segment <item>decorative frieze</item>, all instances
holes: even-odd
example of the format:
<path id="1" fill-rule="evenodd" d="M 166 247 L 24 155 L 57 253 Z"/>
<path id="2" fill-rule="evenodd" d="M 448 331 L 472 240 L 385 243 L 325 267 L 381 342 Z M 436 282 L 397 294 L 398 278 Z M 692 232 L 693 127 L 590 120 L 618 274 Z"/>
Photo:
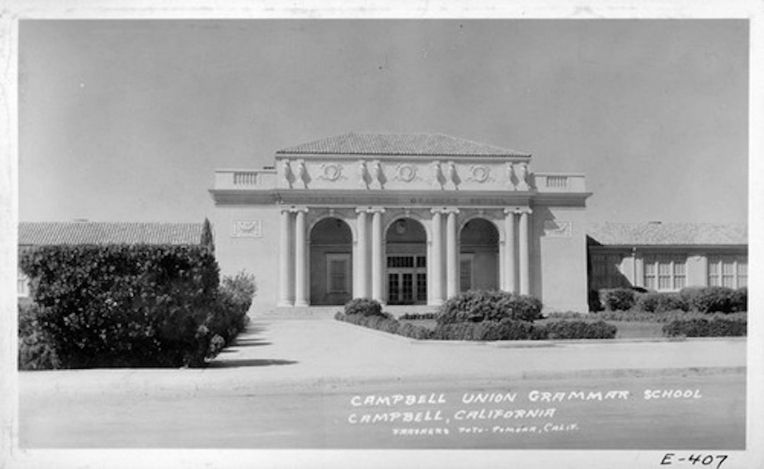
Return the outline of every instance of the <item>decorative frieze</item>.
<path id="1" fill-rule="evenodd" d="M 260 238 L 263 236 L 262 227 L 262 220 L 249 220 L 245 221 L 234 221 L 231 237 L 236 238 Z"/>

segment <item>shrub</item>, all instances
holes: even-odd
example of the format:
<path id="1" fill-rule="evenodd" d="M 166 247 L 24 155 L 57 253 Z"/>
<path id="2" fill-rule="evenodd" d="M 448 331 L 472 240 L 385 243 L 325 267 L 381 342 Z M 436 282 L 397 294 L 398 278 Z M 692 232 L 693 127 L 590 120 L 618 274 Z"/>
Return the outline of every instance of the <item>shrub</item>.
<path id="1" fill-rule="evenodd" d="M 37 320 L 40 330 L 49 339 L 62 367 L 71 368 L 108 366 L 201 366 L 209 353 L 214 334 L 205 326 L 209 312 L 217 310 L 218 266 L 210 250 L 201 246 L 131 245 L 63 245 L 42 247 L 23 253 L 21 261 L 22 270 L 31 278 L 33 297 L 39 308 Z"/>
<path id="2" fill-rule="evenodd" d="M 634 307 L 636 299 L 636 294 L 632 289 L 626 288 L 618 288 L 614 289 L 606 289 L 600 290 L 600 300 L 606 311 L 611 311 L 628 310 Z"/>
<path id="3" fill-rule="evenodd" d="M 431 330 L 425 327 L 420 326 L 409 323 L 401 323 L 401 324 L 397 331 L 397 334 L 419 340 L 429 339 L 432 334 Z"/>
<path id="4" fill-rule="evenodd" d="M 516 295 L 499 291 L 489 291 L 476 290 L 464 292 L 449 299 L 440 307 L 436 322 L 440 325 L 464 322 L 499 321 L 505 318 L 519 320 L 532 321 L 541 318 L 542 303 L 538 299 L 525 295 Z"/>
<path id="5" fill-rule="evenodd" d="M 400 320 L 427 320 L 436 319 L 438 313 L 432 312 L 425 313 L 405 313 L 397 318 Z"/>
<path id="6" fill-rule="evenodd" d="M 344 310 L 346 315 L 355 315 L 357 314 L 365 316 L 378 316 L 382 315 L 382 308 L 380 303 L 375 300 L 367 298 L 355 298 L 346 303 Z"/>
<path id="7" fill-rule="evenodd" d="M 731 297 L 732 305 L 732 312 L 743 312 L 747 311 L 747 287 L 741 287 L 733 292 Z"/>
<path id="8" fill-rule="evenodd" d="M 451 323 L 438 325 L 433 332 L 432 339 L 439 340 L 462 340 L 485 341 L 508 340 L 537 340 L 546 338 L 545 328 L 537 326 L 530 322 L 506 319 L 499 321 L 489 320 L 477 323 L 471 322 Z"/>
<path id="9" fill-rule="evenodd" d="M 426 328 L 408 323 L 402 324 L 387 313 L 381 313 L 380 315 L 346 314 L 342 312 L 337 312 L 334 317 L 338 320 L 373 329 L 393 334 L 400 335 L 417 339 L 426 339 L 430 337 L 431 331 Z"/>
<path id="10" fill-rule="evenodd" d="M 747 333 L 747 320 L 723 318 L 721 317 L 713 319 L 699 318 L 683 320 L 675 320 L 663 326 L 663 335 L 669 337 L 681 336 L 692 337 L 712 337 L 735 336 L 745 336 Z"/>
<path id="11" fill-rule="evenodd" d="M 693 298 L 693 309 L 703 313 L 716 312 L 730 313 L 736 311 L 735 292 L 732 288 L 714 286 L 700 289 Z"/>
<path id="12" fill-rule="evenodd" d="M 680 295 L 671 293 L 665 293 L 649 292 L 651 293 L 640 294 L 637 299 L 636 304 L 636 309 L 641 311 L 650 312 L 664 312 L 678 310 L 686 311 L 690 308 L 687 303 Z"/>
<path id="13" fill-rule="evenodd" d="M 588 304 L 588 308 L 590 312 L 595 312 L 603 310 L 603 306 L 600 300 L 600 292 L 596 290 L 589 290 L 587 300 Z"/>
<path id="14" fill-rule="evenodd" d="M 571 320 L 561 320 L 547 323 L 544 326 L 547 332 L 549 339 L 611 339 L 615 337 L 617 332 L 617 327 L 602 320 L 597 321 Z"/>
<path id="15" fill-rule="evenodd" d="M 60 363 L 58 358 L 48 337 L 41 331 L 37 322 L 38 307 L 33 303 L 18 304 L 19 325 L 18 334 L 18 370 L 27 370 L 55 369 L 60 367 Z"/>
<path id="16" fill-rule="evenodd" d="M 731 313 L 727 315 L 720 313 L 701 313 L 694 311 L 687 311 L 677 310 L 657 313 L 629 310 L 631 311 L 604 311 L 591 315 L 597 318 L 608 321 L 643 322 L 653 322 L 664 323 L 679 319 L 712 318 L 718 316 L 722 316 L 734 317 L 740 319 L 745 319 L 747 315 L 745 312 L 739 313 Z"/>
<path id="17" fill-rule="evenodd" d="M 256 290 L 254 276 L 242 271 L 233 276 L 225 276 L 222 281 L 218 290 L 218 294 L 216 308 L 208 314 L 204 324 L 212 335 L 213 340 L 218 336 L 222 341 L 222 345 L 219 340 L 212 344 L 208 358 L 214 357 L 220 349 L 231 343 L 238 334 L 245 329 L 249 321 L 248 311 L 251 306 Z"/>

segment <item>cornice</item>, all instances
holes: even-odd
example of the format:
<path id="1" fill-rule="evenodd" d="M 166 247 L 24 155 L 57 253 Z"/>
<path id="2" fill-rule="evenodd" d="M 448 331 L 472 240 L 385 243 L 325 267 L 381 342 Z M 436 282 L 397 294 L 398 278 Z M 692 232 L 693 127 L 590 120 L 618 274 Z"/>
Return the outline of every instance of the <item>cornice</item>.
<path id="1" fill-rule="evenodd" d="M 303 190 L 297 189 L 281 190 L 277 189 L 263 190 L 219 190 L 213 189 L 209 191 L 216 205 L 262 205 L 285 204 L 320 205 L 340 205 L 355 206 L 359 205 L 402 206 L 518 206 L 544 205 L 567 206 L 583 206 L 591 193 L 538 193 L 527 191 L 448 191 L 434 190 L 430 191 L 340 190 Z"/>

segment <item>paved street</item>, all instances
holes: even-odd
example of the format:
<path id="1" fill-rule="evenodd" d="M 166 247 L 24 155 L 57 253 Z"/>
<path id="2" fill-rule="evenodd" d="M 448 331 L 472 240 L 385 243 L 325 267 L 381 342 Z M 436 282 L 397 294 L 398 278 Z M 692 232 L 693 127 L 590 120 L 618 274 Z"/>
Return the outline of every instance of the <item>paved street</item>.
<path id="1" fill-rule="evenodd" d="M 740 339 L 601 343 L 504 343 L 488 344 L 419 342 L 329 320 L 258 321 L 206 370 L 82 370 L 20 373 L 20 445 L 27 447 L 68 447 L 401 448 L 686 448 L 697 447 L 740 448 L 744 445 L 745 403 L 745 341 Z M 409 405 L 400 396 L 428 396 Z M 547 402 L 532 391 L 550 392 Z M 381 400 L 362 404 L 368 396 L 376 396 Z"/>

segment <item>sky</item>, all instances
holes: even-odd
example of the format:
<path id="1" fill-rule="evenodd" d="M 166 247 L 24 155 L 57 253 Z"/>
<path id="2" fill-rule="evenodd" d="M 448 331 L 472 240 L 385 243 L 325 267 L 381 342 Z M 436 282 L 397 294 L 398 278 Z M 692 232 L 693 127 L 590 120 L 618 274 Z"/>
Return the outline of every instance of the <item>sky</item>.
<path id="1" fill-rule="evenodd" d="M 257 168 L 273 164 L 275 150 L 347 132 L 428 132 L 443 133 L 533 154 L 532 171 L 585 173 L 591 196 L 586 203 L 589 221 L 660 221 L 743 223 L 747 221 L 748 135 L 748 24 L 740 20 L 495 20 L 224 20 L 21 21 L 19 49 L 19 220 L 24 221 L 201 221 L 215 209 L 209 194 L 216 168 Z"/>

